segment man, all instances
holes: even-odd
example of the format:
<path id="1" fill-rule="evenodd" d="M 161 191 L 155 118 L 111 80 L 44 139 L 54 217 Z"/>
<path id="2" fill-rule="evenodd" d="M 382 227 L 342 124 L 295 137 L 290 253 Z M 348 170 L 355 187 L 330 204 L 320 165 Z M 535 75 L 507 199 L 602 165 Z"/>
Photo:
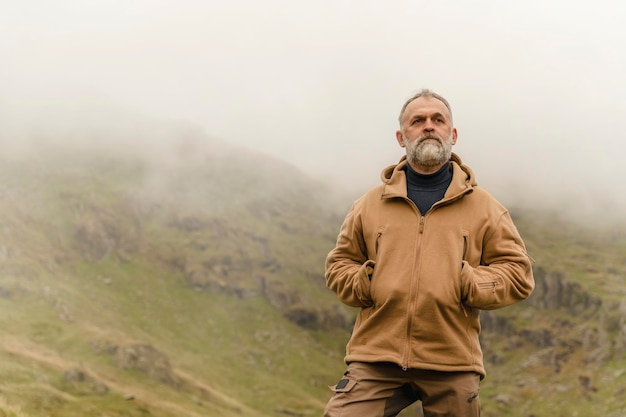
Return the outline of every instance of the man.
<path id="1" fill-rule="evenodd" d="M 346 305 L 360 308 L 346 352 L 347 372 L 332 389 L 334 393 L 325 410 L 326 417 L 393 417 L 412 403 L 421 400 L 424 416 L 477 417 L 480 413 L 478 394 L 480 381 L 485 375 L 479 338 L 479 311 L 504 307 L 527 298 L 534 288 L 531 260 L 507 210 L 487 192 L 478 186 L 473 173 L 451 150 L 458 138 L 449 103 L 441 96 L 429 90 L 423 90 L 405 102 L 400 114 L 400 130 L 396 132 L 397 141 L 407 152 L 398 163 L 382 170 L 382 184 L 372 189 L 354 203 L 341 228 L 335 248 L 329 253 L 326 262 L 326 283 Z"/>

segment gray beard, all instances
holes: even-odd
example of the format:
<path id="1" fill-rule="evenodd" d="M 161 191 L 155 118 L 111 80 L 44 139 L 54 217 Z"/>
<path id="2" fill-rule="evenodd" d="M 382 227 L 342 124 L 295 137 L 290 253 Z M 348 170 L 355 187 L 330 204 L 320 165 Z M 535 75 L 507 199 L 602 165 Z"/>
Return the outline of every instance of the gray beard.
<path id="1" fill-rule="evenodd" d="M 451 158 L 452 148 L 452 132 L 446 141 L 434 134 L 430 133 L 422 135 L 412 142 L 407 141 L 405 137 L 407 159 L 412 165 L 424 167 L 433 167 L 443 164 Z"/>

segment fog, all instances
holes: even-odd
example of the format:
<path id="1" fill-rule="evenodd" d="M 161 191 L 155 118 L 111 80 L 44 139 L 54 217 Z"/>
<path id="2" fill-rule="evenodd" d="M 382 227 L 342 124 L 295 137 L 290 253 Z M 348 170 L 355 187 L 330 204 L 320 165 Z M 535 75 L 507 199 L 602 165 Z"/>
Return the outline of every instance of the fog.
<path id="1" fill-rule="evenodd" d="M 397 161 L 404 152 L 395 141 L 398 111 L 406 98 L 424 86 L 438 92 L 450 100 L 460 139 L 453 150 L 474 170 L 480 183 L 506 202 L 549 207 L 555 205 L 574 211 L 598 209 L 619 217 L 626 206 L 623 182 L 626 172 L 621 156 L 625 150 L 626 112 L 626 31 L 623 26 L 626 10 L 619 0 L 433 1 L 403 0 L 382 1 L 192 0 L 29 0 L 0 2 L 0 140 L 17 144 L 42 134 L 77 135 L 81 128 L 123 130 L 130 144 L 136 121 L 153 126 L 151 139 L 158 142 L 160 126 L 187 125 L 215 139 L 253 149 L 291 162 L 307 173 L 340 186 L 361 189 L 377 183 L 381 168 Z"/>

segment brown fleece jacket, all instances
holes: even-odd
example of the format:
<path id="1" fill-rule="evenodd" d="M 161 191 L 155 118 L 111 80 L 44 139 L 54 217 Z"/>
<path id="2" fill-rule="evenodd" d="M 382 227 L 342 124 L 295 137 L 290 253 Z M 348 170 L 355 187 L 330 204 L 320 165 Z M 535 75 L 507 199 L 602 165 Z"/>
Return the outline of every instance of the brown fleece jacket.
<path id="1" fill-rule="evenodd" d="M 453 153 L 451 163 L 453 179 L 442 200 L 434 204 L 431 210 L 422 216 L 407 195 L 405 171 L 406 158 L 384 170 L 381 176 L 383 184 L 372 189 L 354 203 L 341 228 L 335 248 L 329 253 L 326 262 L 326 282 L 344 304 L 360 308 L 351 338 L 346 349 L 346 362 L 392 362 L 400 367 L 444 371 L 474 371 L 485 377 L 485 372 L 479 340 L 480 325 L 479 320 L 480 310 L 501 308 L 528 298 L 534 287 L 531 260 L 507 210 L 485 190 L 477 186 L 473 172 Z"/>

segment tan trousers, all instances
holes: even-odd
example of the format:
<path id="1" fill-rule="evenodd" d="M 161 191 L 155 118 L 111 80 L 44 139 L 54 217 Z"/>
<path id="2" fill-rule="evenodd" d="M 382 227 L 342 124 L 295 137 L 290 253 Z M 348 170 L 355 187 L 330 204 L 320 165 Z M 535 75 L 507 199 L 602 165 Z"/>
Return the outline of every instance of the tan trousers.
<path id="1" fill-rule="evenodd" d="M 444 372 L 410 369 L 405 371 L 395 364 L 379 363 L 351 363 L 343 377 L 335 386 L 330 387 L 334 393 L 324 411 L 324 417 L 392 417 L 416 401 L 421 400 L 424 417 L 480 417 L 480 405 L 478 395 L 480 378 L 479 374 L 472 372 Z"/>

